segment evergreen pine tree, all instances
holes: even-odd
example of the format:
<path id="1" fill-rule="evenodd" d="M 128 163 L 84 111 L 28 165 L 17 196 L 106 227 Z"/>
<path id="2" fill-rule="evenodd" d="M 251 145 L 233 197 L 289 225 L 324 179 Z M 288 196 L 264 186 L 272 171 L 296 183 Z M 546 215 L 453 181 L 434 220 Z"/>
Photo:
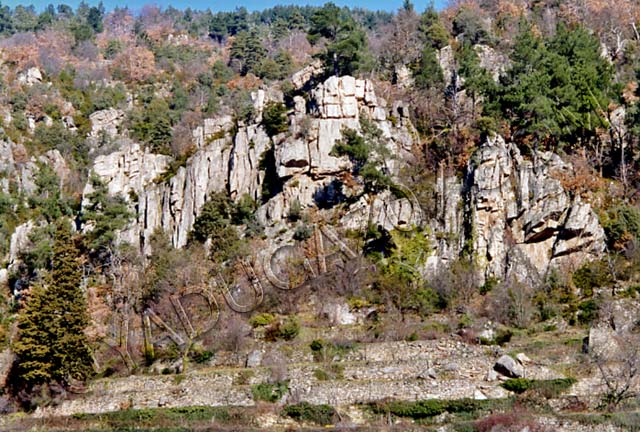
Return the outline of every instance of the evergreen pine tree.
<path id="1" fill-rule="evenodd" d="M 89 250 L 92 257 L 100 259 L 108 257 L 111 252 L 115 247 L 116 233 L 128 224 L 132 216 L 130 211 L 124 198 L 120 196 L 113 196 L 109 195 L 107 186 L 99 177 L 92 175 L 90 180 L 93 191 L 86 196 L 88 204 L 84 209 L 81 219 L 83 223 L 91 224 L 92 229 L 87 232 L 84 239 L 85 245 Z"/>
<path id="2" fill-rule="evenodd" d="M 440 66 L 435 49 L 429 46 L 426 46 L 423 51 L 419 62 L 413 70 L 416 84 L 418 88 L 426 89 L 432 87 L 444 87 L 444 78 L 441 66 Z"/>
<path id="3" fill-rule="evenodd" d="M 437 50 L 441 49 L 448 44 L 449 38 L 449 34 L 442 23 L 438 13 L 436 10 L 433 2 L 431 2 L 420 18 L 419 29 L 420 36 L 425 45 L 427 45 Z"/>
<path id="4" fill-rule="evenodd" d="M 65 386 L 72 380 L 83 380 L 92 374 L 92 356 L 84 330 L 89 322 L 84 294 L 80 286 L 81 274 L 78 258 L 79 252 L 74 243 L 68 225 L 61 222 L 56 229 L 52 270 L 45 278 L 42 284 L 34 287 L 19 318 L 19 338 L 12 348 L 17 356 L 15 381 L 19 382 L 22 388 L 31 389 L 38 385 L 55 383 Z"/>

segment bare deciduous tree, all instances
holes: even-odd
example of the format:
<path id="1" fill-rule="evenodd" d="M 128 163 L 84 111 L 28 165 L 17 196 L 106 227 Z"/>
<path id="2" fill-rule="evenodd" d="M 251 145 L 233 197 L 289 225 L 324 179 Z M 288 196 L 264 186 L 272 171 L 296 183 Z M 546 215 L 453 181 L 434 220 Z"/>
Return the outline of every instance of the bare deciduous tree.
<path id="1" fill-rule="evenodd" d="M 599 370 L 601 380 L 604 387 L 603 399 L 602 401 L 606 408 L 612 410 L 617 408 L 624 402 L 638 396 L 638 387 L 640 383 L 640 336 L 627 332 L 610 336 L 608 345 L 592 348 L 591 358 Z"/>

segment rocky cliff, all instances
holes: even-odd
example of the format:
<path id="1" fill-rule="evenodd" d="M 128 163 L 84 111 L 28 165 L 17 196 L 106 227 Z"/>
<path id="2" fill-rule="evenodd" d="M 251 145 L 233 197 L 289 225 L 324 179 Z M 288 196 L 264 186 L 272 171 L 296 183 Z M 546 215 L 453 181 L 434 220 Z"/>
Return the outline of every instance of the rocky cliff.
<path id="1" fill-rule="evenodd" d="M 245 194 L 263 202 L 257 217 L 273 233 L 280 229 L 292 204 L 297 201 L 305 208 L 318 207 L 318 197 L 343 186 L 342 177 L 352 166 L 347 158 L 334 156 L 331 151 L 345 128 L 360 130 L 360 116 L 367 116 L 381 130 L 387 147 L 394 158 L 387 162 L 390 174 L 396 174 L 404 159 L 409 157 L 415 133 L 399 102 L 390 109 L 384 100 L 376 96 L 372 82 L 347 76 L 330 78 L 312 89 L 307 100 L 300 95 L 293 98 L 293 106 L 288 115 L 289 131 L 270 138 L 260 122 L 265 103 L 283 98 L 278 92 L 260 90 L 253 95 L 257 119 L 254 123 L 235 126 L 230 115 L 208 120 L 193 133 L 197 150 L 184 166 L 170 168 L 169 157 L 149 153 L 134 143 L 128 143 L 117 152 L 97 158 L 93 171 L 108 184 L 110 193 L 124 195 L 135 211 L 135 220 L 119 238 L 148 251 L 147 240 L 156 228 L 165 229 L 176 247 L 184 246 L 199 211 L 212 192 L 224 190 L 236 198 Z M 411 190 L 400 200 L 389 193 L 373 196 L 363 195 L 340 215 L 340 228 L 361 229 L 372 223 L 388 229 L 427 223 L 435 246 L 427 263 L 427 270 L 433 272 L 470 250 L 484 277 L 502 278 L 513 273 L 521 279 L 542 277 L 551 266 L 577 266 L 601 253 L 604 248 L 604 232 L 589 204 L 565 191 L 556 176 L 571 171 L 571 166 L 553 153 L 540 153 L 525 159 L 515 145 L 508 144 L 500 137 L 493 137 L 479 148 L 469 162 L 464 178 L 439 176 L 436 193 L 437 217 L 429 221 L 423 220 L 421 210 L 411 199 Z M 279 184 L 279 190 L 267 200 L 262 194 L 266 176 L 270 184 Z"/>
<path id="2" fill-rule="evenodd" d="M 394 110 L 389 110 L 385 101 L 375 96 L 372 82 L 348 77 L 333 77 L 314 88 L 308 101 L 301 96 L 294 97 L 294 107 L 288 115 L 289 132 L 269 138 L 260 120 L 263 108 L 269 101 L 281 99 L 282 95 L 275 92 L 257 91 L 253 96 L 257 117 L 255 123 L 234 125 L 230 115 L 208 120 L 194 132 L 194 140 L 198 149 L 185 165 L 168 172 L 169 162 L 168 157 L 148 153 L 135 143 L 128 143 L 117 152 L 96 158 L 93 171 L 107 183 L 112 194 L 121 194 L 128 200 L 135 211 L 135 221 L 120 236 L 121 240 L 146 249 L 146 241 L 154 230 L 161 226 L 169 235 L 175 247 L 186 245 L 188 234 L 201 207 L 212 192 L 225 190 L 235 198 L 247 194 L 257 200 L 261 200 L 265 176 L 270 175 L 269 182 L 281 184 L 282 191 L 266 202 L 259 212 L 260 221 L 266 225 L 276 224 L 284 218 L 291 204 L 297 200 L 304 206 L 314 206 L 316 195 L 351 166 L 348 159 L 331 155 L 335 142 L 341 138 L 343 128 L 360 129 L 360 116 L 364 115 L 372 119 L 381 131 L 391 153 L 398 156 L 411 149 L 413 132 L 411 125 L 398 111 L 402 111 L 398 104 Z M 398 160 L 388 162 L 390 169 L 395 171 Z M 85 190 L 85 195 L 92 190 L 89 184 Z M 388 118 L 395 114 L 393 122 Z"/>
<path id="3" fill-rule="evenodd" d="M 288 131 L 270 138 L 261 122 L 262 112 L 268 101 L 282 101 L 282 93 L 268 89 L 256 91 L 253 96 L 256 119 L 249 124 L 237 123 L 228 115 L 206 120 L 192 134 L 197 151 L 180 167 L 167 156 L 150 153 L 137 143 L 124 139 L 118 151 L 97 157 L 92 171 L 107 183 L 109 192 L 123 196 L 135 214 L 134 221 L 119 235 L 120 241 L 127 242 L 149 253 L 148 238 L 158 227 L 168 233 L 175 247 L 184 246 L 197 215 L 209 196 L 216 191 L 225 191 L 234 197 L 248 195 L 262 203 L 257 215 L 270 237 L 281 232 L 291 205 L 299 203 L 303 208 L 319 208 L 320 218 L 338 220 L 340 229 L 362 229 L 373 223 L 388 230 L 418 225 L 427 226 L 433 241 L 425 271 L 434 273 L 464 254 L 471 254 L 480 269 L 482 278 L 515 275 L 522 280 L 539 278 L 554 266 L 574 269 L 603 252 L 605 245 L 604 232 L 589 203 L 563 189 L 560 177 L 571 172 L 572 167 L 555 154 L 543 152 L 524 158 L 516 146 L 498 137 L 488 139 L 473 155 L 463 176 L 437 175 L 435 218 L 426 221 L 410 189 L 400 199 L 388 192 L 372 196 L 346 185 L 345 178 L 352 168 L 348 158 L 333 156 L 332 149 L 346 127 L 360 131 L 360 118 L 366 115 L 380 130 L 386 147 L 393 156 L 385 165 L 392 177 L 410 156 L 416 134 L 401 103 L 397 102 L 391 107 L 374 93 L 373 82 L 346 76 L 330 78 L 293 98 L 293 107 L 288 114 Z M 37 162 L 50 164 L 64 181 L 68 171 L 58 151 L 49 152 L 38 160 L 22 158 L 21 146 L 3 142 L 2 170 L 18 179 L 19 187 L 26 192 L 33 192 Z M 24 224 L 12 236 L 9 264 L 15 261 L 32 225 Z M 340 207 L 337 215 L 320 202 L 345 193 L 353 204 Z M 265 180 L 278 188 L 268 197 L 263 194 Z M 311 85 L 299 77 L 294 82 L 302 89 Z M 303 78 L 313 80 L 314 72 L 302 71 Z M 83 194 L 92 191 L 88 183 Z"/>
<path id="4" fill-rule="evenodd" d="M 515 145 L 505 143 L 502 137 L 497 136 L 487 140 L 472 156 L 463 179 L 441 177 L 438 182 L 438 217 L 430 223 L 439 238 L 437 250 L 428 263 L 434 270 L 444 261 L 455 259 L 466 245 L 486 277 L 503 278 L 510 275 L 517 276 L 519 280 L 535 279 L 546 274 L 551 267 L 575 268 L 601 254 L 605 247 L 605 234 L 592 207 L 579 196 L 574 197 L 563 188 L 559 177 L 570 174 L 572 167 L 555 154 L 547 152 L 535 153 L 531 159 L 525 159 Z"/>

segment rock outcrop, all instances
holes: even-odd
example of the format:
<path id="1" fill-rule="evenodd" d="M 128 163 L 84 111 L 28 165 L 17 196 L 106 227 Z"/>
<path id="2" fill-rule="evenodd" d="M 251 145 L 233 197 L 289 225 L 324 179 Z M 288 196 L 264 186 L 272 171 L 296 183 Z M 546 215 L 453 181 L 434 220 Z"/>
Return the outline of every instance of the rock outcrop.
<path id="1" fill-rule="evenodd" d="M 571 197 L 556 177 L 570 172 L 571 166 L 554 153 L 542 152 L 535 154 L 532 160 L 525 160 L 515 145 L 505 143 L 503 138 L 497 136 L 490 139 L 471 157 L 464 182 L 451 178 L 440 178 L 438 184 L 438 215 L 432 226 L 440 239 L 437 252 L 430 261 L 433 268 L 459 255 L 464 243 L 472 245 L 473 254 L 485 277 L 503 278 L 512 274 L 521 280 L 543 276 L 551 267 L 574 268 L 599 255 L 605 248 L 605 234 L 592 207 L 579 196 Z"/>
<path id="2" fill-rule="evenodd" d="M 11 141 L 0 141 L 0 190 L 8 194 L 11 182 L 16 190 L 22 193 L 31 194 L 36 190 L 35 177 L 40 169 L 39 165 L 45 165 L 51 167 L 63 185 L 69 179 L 70 171 L 64 158 L 58 150 L 50 150 L 36 158 L 27 156 L 27 151 L 22 144 L 16 144 Z"/>
<path id="3" fill-rule="evenodd" d="M 91 128 L 90 137 L 98 137 L 102 132 L 109 136 L 113 137 L 118 134 L 118 128 L 124 119 L 125 115 L 122 110 L 114 109 L 105 109 L 107 110 L 96 111 L 89 116 L 91 123 Z"/>
<path id="4" fill-rule="evenodd" d="M 41 71 L 36 67 L 32 67 L 24 72 L 19 74 L 17 78 L 19 83 L 28 86 L 32 86 L 38 83 L 42 82 L 43 77 Z"/>
<path id="5" fill-rule="evenodd" d="M 146 241 L 154 230 L 161 227 L 169 234 L 173 244 L 177 247 L 186 245 L 188 234 L 201 208 L 212 192 L 224 190 L 236 198 L 246 194 L 257 200 L 262 200 L 262 188 L 267 174 L 270 182 L 282 185 L 279 192 L 258 211 L 258 218 L 266 225 L 283 222 L 293 202 L 299 202 L 303 207 L 314 206 L 318 197 L 339 175 L 351 170 L 351 162 L 345 157 L 334 157 L 331 153 L 344 128 L 360 129 L 360 117 L 364 115 L 371 119 L 381 131 L 392 154 L 399 156 L 412 146 L 413 130 L 401 106 L 394 106 L 395 125 L 390 122 L 386 102 L 375 95 L 372 82 L 348 77 L 332 77 L 315 88 L 308 103 L 298 96 L 294 100 L 294 108 L 289 116 L 289 133 L 269 137 L 258 119 L 253 123 L 234 125 L 230 115 L 205 120 L 203 125 L 194 131 L 193 138 L 198 150 L 182 167 L 174 168 L 175 172 L 168 173 L 169 157 L 147 153 L 137 144 L 125 145 L 120 151 L 95 159 L 94 172 L 108 184 L 110 193 L 123 195 L 131 204 L 136 213 L 135 221 L 120 235 L 120 239 L 147 250 Z M 277 92 L 260 90 L 253 93 L 255 109 L 258 115 L 266 103 L 283 97 Z M 309 71 L 309 80 L 318 72 Z M 89 185 L 84 193 L 91 191 Z"/>
<path id="6" fill-rule="evenodd" d="M 271 195 L 257 211 L 258 220 L 268 229 L 267 236 L 282 230 L 291 206 L 326 208 L 322 202 L 344 202 L 346 196 L 360 196 L 339 217 L 343 229 L 362 229 L 371 224 L 390 230 L 428 223 L 435 247 L 427 261 L 426 272 L 434 272 L 471 250 L 483 278 L 503 278 L 513 275 L 520 280 L 539 279 L 553 266 L 576 267 L 604 250 L 604 232 L 589 204 L 578 196 L 571 196 L 556 177 L 571 171 L 571 166 L 553 153 L 536 153 L 530 160 L 523 157 L 515 145 L 508 144 L 500 137 L 489 138 L 471 158 L 464 179 L 439 175 L 436 187 L 436 217 L 426 222 L 409 189 L 400 199 L 389 193 L 369 196 L 343 183 L 343 176 L 351 170 L 351 163 L 346 157 L 335 157 L 332 150 L 346 127 L 359 131 L 363 115 L 377 126 L 389 151 L 396 159 L 386 162 L 389 173 L 394 175 L 412 147 L 414 132 L 402 103 L 396 103 L 389 109 L 385 101 L 376 95 L 371 81 L 346 76 L 330 78 L 313 88 L 309 101 L 295 95 L 289 117 L 289 132 L 269 137 L 260 121 L 235 124 L 229 115 L 207 120 L 192 135 L 198 151 L 182 166 L 169 168 L 170 158 L 152 154 L 132 143 L 109 155 L 97 157 L 94 172 L 108 183 L 110 193 L 125 195 L 136 214 L 135 221 L 120 235 L 120 239 L 148 250 L 147 239 L 158 228 L 165 229 L 176 247 L 184 246 L 197 215 L 209 196 L 216 191 L 225 191 L 235 198 L 247 194 L 254 199 L 264 202 L 263 189 L 267 176 Z M 267 102 L 283 97 L 278 91 L 260 90 L 253 93 L 256 112 L 260 113 Z"/>

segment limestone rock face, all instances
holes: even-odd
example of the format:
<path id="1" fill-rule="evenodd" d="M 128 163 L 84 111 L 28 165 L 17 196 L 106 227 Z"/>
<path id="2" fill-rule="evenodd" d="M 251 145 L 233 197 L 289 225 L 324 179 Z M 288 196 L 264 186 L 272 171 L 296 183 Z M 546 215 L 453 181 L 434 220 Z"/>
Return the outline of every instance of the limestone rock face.
<path id="1" fill-rule="evenodd" d="M 152 154 L 145 150 L 138 144 L 129 141 L 125 143 L 119 151 L 110 154 L 96 157 L 93 168 L 94 173 L 106 183 L 110 194 L 127 196 L 130 192 L 139 193 L 150 183 L 165 170 L 170 159 L 168 156 Z M 85 188 L 84 195 L 93 191 L 89 183 Z"/>
<path id="2" fill-rule="evenodd" d="M 34 86 L 33 85 L 41 82 L 43 78 L 41 71 L 36 67 L 32 67 L 24 72 L 18 75 L 18 83 L 23 84 L 30 86 Z"/>
<path id="3" fill-rule="evenodd" d="M 148 251 L 147 241 L 153 232 L 160 227 L 166 231 L 176 247 L 184 246 L 196 217 L 209 195 L 215 191 L 226 190 L 236 195 L 250 194 L 254 199 L 258 197 L 263 174 L 258 169 L 260 155 L 265 152 L 269 144 L 269 139 L 262 128 L 255 125 L 239 129 L 234 139 L 227 136 L 215 140 L 216 135 L 226 135 L 227 117 L 207 123 L 193 134 L 203 147 L 193 155 L 183 167 L 179 167 L 171 178 L 164 182 L 157 180 L 168 168 L 171 157 L 149 153 L 138 144 L 130 142 L 119 151 L 97 158 L 92 169 L 106 183 L 111 194 L 119 194 L 129 201 L 135 212 L 135 221 L 119 234 L 119 239 Z M 92 190 L 88 183 L 84 192 L 85 197 Z"/>
<path id="4" fill-rule="evenodd" d="M 65 184 L 69 177 L 70 171 L 66 164 L 65 160 L 57 149 L 50 150 L 38 157 L 28 157 L 26 148 L 21 144 L 16 144 L 10 141 L 0 141 L 0 190 L 5 193 L 9 193 L 10 183 L 13 183 L 17 191 L 27 194 L 33 193 L 36 189 L 35 178 L 39 170 L 39 163 L 52 168 L 62 184 Z"/>
<path id="5" fill-rule="evenodd" d="M 301 89 L 314 78 L 318 76 L 323 73 L 323 69 L 322 64 L 320 60 L 317 60 L 308 66 L 297 72 L 293 75 L 291 80 L 296 90 Z"/>
<path id="6" fill-rule="evenodd" d="M 147 251 L 147 239 L 160 226 L 169 234 L 174 247 L 184 246 L 195 219 L 211 192 L 226 190 L 233 198 L 247 194 L 257 200 L 261 199 L 266 175 L 270 184 L 280 184 L 279 191 L 258 210 L 258 218 L 266 227 L 283 223 L 293 203 L 297 202 L 304 208 L 316 206 L 319 195 L 326 193 L 338 176 L 350 170 L 352 165 L 347 158 L 331 156 L 332 151 L 344 128 L 360 129 L 361 115 L 369 117 L 382 132 L 391 153 L 400 158 L 403 151 L 410 150 L 414 132 L 401 105 L 394 105 L 392 112 L 398 119 L 393 125 L 389 120 L 386 102 L 377 96 L 370 81 L 346 76 L 330 78 L 313 89 L 309 102 L 298 96 L 294 101 L 294 108 L 289 116 L 289 132 L 269 138 L 260 122 L 260 112 L 267 102 L 281 99 L 283 93 L 269 89 L 254 91 L 253 100 L 258 117 L 250 124 L 235 124 L 229 115 L 207 120 L 192 133 L 197 151 L 165 181 L 154 182 L 166 169 L 171 159 L 165 156 L 150 154 L 134 143 L 127 144 L 117 152 L 97 158 L 93 171 L 109 185 L 109 193 L 121 194 L 129 201 L 136 215 L 134 222 L 118 237 Z M 390 204 L 379 198 L 374 201 L 377 220 L 384 225 L 392 225 L 405 218 L 408 206 L 389 198 Z M 304 71 L 296 78 L 303 87 L 319 73 L 315 66 Z M 397 163 L 389 161 L 388 167 L 393 173 Z M 361 217 L 356 219 L 366 226 L 367 220 Z"/>
<path id="7" fill-rule="evenodd" d="M 10 265 L 18 260 L 20 252 L 25 251 L 30 241 L 29 239 L 29 235 L 36 226 L 33 221 L 30 220 L 22 224 L 17 227 L 11 236 L 10 243 L 9 256 L 8 260 Z"/>
<path id="8" fill-rule="evenodd" d="M 408 198 L 396 198 L 389 192 L 384 192 L 376 197 L 363 196 L 358 202 L 351 206 L 349 210 L 341 220 L 340 224 L 342 228 L 347 229 L 357 230 L 372 224 L 389 231 L 396 229 L 410 228 L 412 226 L 419 226 L 423 220 L 422 210 Z"/>
<path id="9" fill-rule="evenodd" d="M 579 197 L 572 198 L 555 177 L 572 168 L 553 153 L 537 153 L 532 160 L 525 160 L 515 145 L 505 143 L 504 139 L 497 136 L 489 140 L 472 156 L 463 185 L 456 179 L 439 179 L 437 217 L 434 231 L 442 233 L 441 237 L 454 236 L 473 243 L 473 250 L 484 277 L 495 277 L 501 279 L 511 273 L 521 280 L 544 275 L 550 267 L 560 267 L 573 269 L 602 252 L 605 246 L 605 234 L 591 206 Z M 462 243 L 454 240 L 439 243 L 437 255 L 431 259 L 432 263 L 444 261 L 458 255 Z"/>
<path id="10" fill-rule="evenodd" d="M 474 47 L 480 61 L 480 66 L 488 71 L 491 75 L 494 81 L 498 81 L 500 76 L 509 68 L 510 63 L 508 58 L 500 54 L 492 48 L 486 45 L 481 45 L 479 44 Z"/>
<path id="11" fill-rule="evenodd" d="M 233 118 L 229 115 L 225 115 L 220 117 L 212 119 L 204 119 L 203 125 L 196 128 L 193 132 L 193 138 L 197 148 L 201 148 L 207 145 L 205 141 L 214 137 L 218 137 L 223 136 L 233 128 Z"/>
<path id="12" fill-rule="evenodd" d="M 122 110 L 114 109 L 107 109 L 92 113 L 89 117 L 92 127 L 90 134 L 91 137 L 97 137 L 102 132 L 103 132 L 112 137 L 118 135 L 118 128 L 124 119 L 124 113 Z"/>
<path id="13" fill-rule="evenodd" d="M 257 211 L 257 218 L 266 228 L 266 236 L 277 237 L 286 224 L 291 207 L 328 209 L 353 197 L 358 197 L 338 215 L 340 229 L 360 230 L 372 224 L 391 230 L 426 224 L 432 234 L 431 245 L 434 250 L 427 260 L 425 273 L 433 272 L 445 267 L 460 256 L 465 246 L 471 246 L 482 278 L 494 277 L 500 279 L 513 275 L 522 281 L 541 277 L 552 267 L 573 268 L 600 254 L 604 248 L 604 232 L 589 204 L 580 198 L 571 196 L 556 177 L 571 170 L 571 166 L 552 153 L 535 153 L 531 159 L 524 158 L 516 147 L 497 136 L 487 140 L 473 156 L 463 177 L 438 173 L 433 214 L 425 215 L 408 190 L 399 198 L 388 192 L 374 196 L 362 195 L 362 185 L 347 181 L 352 165 L 347 158 L 331 155 L 345 127 L 360 131 L 362 117 L 366 116 L 381 131 L 384 142 L 394 159 L 386 162 L 389 175 L 397 175 L 399 166 L 409 157 L 415 134 L 404 105 L 397 101 L 389 108 L 384 100 L 375 94 L 372 82 L 346 76 L 330 78 L 313 89 L 308 100 L 297 95 L 288 116 L 289 131 L 270 138 L 258 119 L 248 124 L 234 122 L 230 115 L 208 119 L 192 133 L 196 151 L 183 166 L 160 178 L 170 164 L 170 157 L 148 153 L 135 143 L 130 143 L 117 152 L 97 158 L 93 171 L 109 185 L 110 193 L 124 195 L 135 212 L 135 221 L 119 235 L 121 239 L 148 251 L 148 238 L 158 228 L 165 229 L 175 247 L 185 246 L 194 222 L 206 200 L 215 191 L 225 191 L 235 198 L 247 194 L 254 199 L 266 201 Z M 282 94 L 268 89 L 254 93 L 254 102 L 258 110 L 270 100 L 277 100 Z M 270 192 L 269 200 L 264 200 L 263 190 L 268 184 Z M 307 72 L 304 79 L 314 80 Z"/>
<path id="14" fill-rule="evenodd" d="M 618 299 L 609 303 L 600 313 L 599 319 L 594 323 L 590 329 L 588 337 L 588 349 L 589 353 L 603 360 L 619 360 L 630 355 L 637 355 L 634 352 L 638 342 L 637 327 L 637 318 L 640 313 L 640 308 L 637 303 L 631 299 Z"/>
<path id="15" fill-rule="evenodd" d="M 443 76 L 445 85 L 450 84 L 454 75 L 455 67 L 455 60 L 453 51 L 452 47 L 449 45 L 444 47 L 437 52 L 437 58 L 440 66 L 443 72 Z"/>
<path id="16" fill-rule="evenodd" d="M 289 177 L 301 173 L 308 172 L 310 165 L 309 147 L 306 141 L 302 139 L 293 139 L 276 147 L 275 152 L 275 157 L 278 176 L 281 178 Z"/>
<path id="17" fill-rule="evenodd" d="M 395 77 L 395 81 L 400 88 L 410 88 L 414 83 L 410 69 L 406 65 L 402 65 L 398 67 L 397 66 L 394 73 Z"/>

